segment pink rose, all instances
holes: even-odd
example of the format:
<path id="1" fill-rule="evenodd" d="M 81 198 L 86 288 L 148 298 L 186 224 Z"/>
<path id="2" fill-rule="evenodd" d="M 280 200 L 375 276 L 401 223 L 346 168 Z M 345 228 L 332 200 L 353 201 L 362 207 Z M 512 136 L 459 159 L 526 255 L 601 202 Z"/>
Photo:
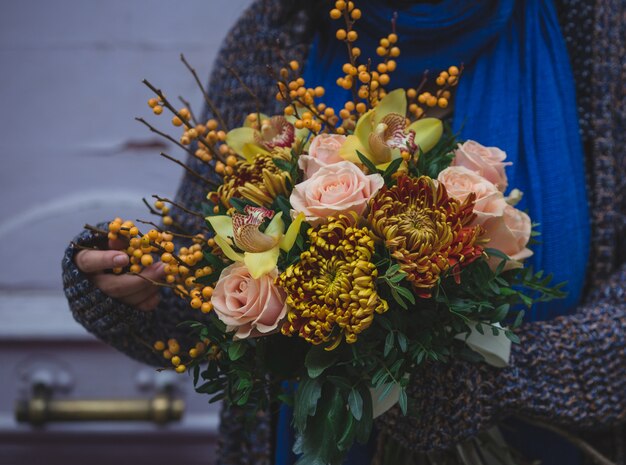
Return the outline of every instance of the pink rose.
<path id="1" fill-rule="evenodd" d="M 496 147 L 486 147 L 474 141 L 469 140 L 464 143 L 459 145 L 455 151 L 455 157 L 452 163 L 453 166 L 463 166 L 473 171 L 482 176 L 492 183 L 503 193 L 506 188 L 508 183 L 505 171 L 505 167 L 511 165 L 511 162 L 504 162 L 506 156 L 505 152 Z"/>
<path id="2" fill-rule="evenodd" d="M 236 330 L 235 337 L 240 339 L 252 336 L 259 336 L 275 330 L 286 314 L 285 293 L 280 287 L 274 284 L 278 272 L 275 270 L 256 279 L 252 278 L 248 269 L 244 264 L 236 262 L 222 270 L 211 300 L 218 318 L 227 325 L 228 331 Z"/>
<path id="3" fill-rule="evenodd" d="M 294 212 L 303 212 L 306 217 L 306 221 L 314 225 L 321 223 L 325 218 L 352 211 L 360 215 L 366 211 L 367 203 L 384 184 L 384 180 L 380 174 L 365 175 L 356 165 L 347 161 L 343 161 L 320 168 L 312 177 L 296 185 L 290 197 L 290 202 Z"/>
<path id="4" fill-rule="evenodd" d="M 451 166 L 440 172 L 438 179 L 446 188 L 448 194 L 463 203 L 472 192 L 476 194 L 476 198 L 474 207 L 474 211 L 477 215 L 474 224 L 483 224 L 487 219 L 502 216 L 507 203 L 503 195 L 494 184 L 478 174 L 462 166 Z"/>
<path id="5" fill-rule="evenodd" d="M 346 136 L 334 134 L 329 134 L 323 133 L 313 138 L 309 146 L 308 155 L 301 155 L 298 160 L 299 166 L 304 172 L 304 178 L 308 179 L 317 171 L 322 167 L 345 160 L 339 156 L 339 149 L 346 140 Z"/>
<path id="6" fill-rule="evenodd" d="M 531 232 L 531 220 L 527 214 L 509 205 L 507 205 L 502 216 L 489 219 L 482 225 L 486 232 L 485 236 L 490 239 L 487 245 L 488 248 L 493 248 L 501 251 L 510 257 L 511 261 L 507 262 L 504 270 L 515 268 L 521 266 L 521 261 L 531 256 L 534 253 L 526 247 L 530 238 Z M 489 263 L 493 270 L 500 263 L 501 259 L 497 257 L 490 257 Z"/>

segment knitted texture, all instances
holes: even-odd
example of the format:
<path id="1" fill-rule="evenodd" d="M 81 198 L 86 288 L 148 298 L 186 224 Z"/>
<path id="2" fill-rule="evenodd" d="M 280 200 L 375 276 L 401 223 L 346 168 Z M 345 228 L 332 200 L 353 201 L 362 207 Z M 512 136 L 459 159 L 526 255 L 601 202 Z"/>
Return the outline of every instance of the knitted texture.
<path id="1" fill-rule="evenodd" d="M 519 415 L 575 429 L 599 429 L 626 421 L 626 346 L 624 341 L 626 288 L 626 273 L 622 265 L 626 257 L 625 183 L 626 167 L 624 156 L 626 119 L 623 86 L 626 76 L 624 10 L 621 0 L 597 0 L 591 13 L 587 2 L 579 0 L 558 0 L 557 4 L 578 87 L 581 128 L 586 146 L 593 238 L 587 298 L 576 315 L 526 325 L 518 331 L 522 343 L 513 347 L 510 367 L 499 370 L 485 365 L 460 362 L 423 366 L 413 375 L 410 392 L 412 402 L 420 408 L 420 418 L 405 418 L 395 408 L 376 422 L 385 433 L 414 451 L 443 450 L 510 415 Z M 257 0 L 242 15 L 223 44 L 212 73 L 209 92 L 229 128 L 239 125 L 244 115 L 256 110 L 257 104 L 227 68 L 234 67 L 245 84 L 257 94 L 260 106 L 269 114 L 278 111 L 274 96 L 274 81 L 265 66 L 281 67 L 285 60 L 280 49 L 290 58 L 304 63 L 312 35 L 311 17 L 323 2 Z M 63 282 L 74 318 L 98 337 L 132 357 L 154 365 L 163 364 L 150 348 L 152 341 L 173 336 L 185 341 L 184 331 L 175 326 L 180 322 L 195 314 L 188 311 L 185 302 L 164 290 L 160 302 L 155 312 L 141 312 L 101 293 L 74 264 L 75 247 L 70 245 L 63 260 Z M 241 410 L 234 408 L 222 412 L 219 465 L 271 464 L 272 437 L 270 415 L 261 413 L 254 428 L 245 427 Z M 184 175 L 175 201 L 189 208 L 195 209 L 206 195 L 204 186 L 189 175 Z M 199 229 L 199 219 L 172 208 L 174 220 L 190 231 Z M 82 246 L 105 247 L 86 231 L 73 240 Z M 207 166 L 192 158 L 187 163 L 208 176 L 213 175 Z M 612 446 L 619 445 L 617 432 Z"/>
<path id="2" fill-rule="evenodd" d="M 576 315 L 526 325 L 518 331 L 522 343 L 513 347 L 509 366 L 502 370 L 483 364 L 474 365 L 458 361 L 422 365 L 413 374 L 408 394 L 420 415 L 404 417 L 396 406 L 377 421 L 379 428 L 409 450 L 424 451 L 449 447 L 479 433 L 503 418 L 512 414 L 564 427 L 578 429 L 598 429 L 624 422 L 626 417 L 626 297 L 623 284 L 626 280 L 626 267 L 623 267 L 606 286 L 606 301 L 583 307 Z"/>

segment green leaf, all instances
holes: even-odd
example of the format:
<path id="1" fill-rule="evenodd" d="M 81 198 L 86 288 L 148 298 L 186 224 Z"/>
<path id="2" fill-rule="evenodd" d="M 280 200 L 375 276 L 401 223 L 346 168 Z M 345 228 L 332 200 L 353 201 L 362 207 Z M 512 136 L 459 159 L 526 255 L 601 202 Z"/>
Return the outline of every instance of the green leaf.
<path id="1" fill-rule="evenodd" d="M 396 173 L 403 160 L 402 158 L 399 158 L 392 161 L 384 172 L 383 177 L 386 181 L 390 180 L 392 175 Z"/>
<path id="2" fill-rule="evenodd" d="M 379 171 L 376 167 L 370 160 L 357 150 L 356 153 L 362 163 L 367 167 L 371 174 L 379 173 Z"/>
<path id="3" fill-rule="evenodd" d="M 352 389 L 352 386 L 348 378 L 346 378 L 339 376 L 331 375 L 327 377 L 328 381 L 329 381 L 334 384 L 338 387 L 342 389 L 348 390 Z"/>
<path id="4" fill-rule="evenodd" d="M 392 287 L 390 289 L 391 294 L 394 299 L 404 310 L 408 310 L 408 307 L 404 300 L 397 291 L 398 288 Z"/>
<path id="5" fill-rule="evenodd" d="M 475 328 L 481 335 L 485 335 L 484 330 L 481 323 L 477 323 L 475 324 Z"/>
<path id="6" fill-rule="evenodd" d="M 501 322 L 505 320 L 510 308 L 510 304 L 504 304 L 498 307 L 497 307 L 492 318 L 491 319 L 492 322 Z"/>
<path id="7" fill-rule="evenodd" d="M 344 431 L 338 442 L 338 448 L 343 451 L 345 451 L 349 449 L 353 443 L 356 431 L 356 423 L 352 415 L 347 415 L 347 422 L 344 428 Z"/>
<path id="8" fill-rule="evenodd" d="M 273 158 L 273 163 L 281 170 L 290 173 L 292 170 L 292 164 L 289 162 L 281 158 Z"/>
<path id="9" fill-rule="evenodd" d="M 414 296 L 412 292 L 408 289 L 403 287 L 397 287 L 396 289 L 399 294 L 403 297 L 409 302 L 414 305 L 416 301 Z"/>
<path id="10" fill-rule="evenodd" d="M 516 328 L 520 326 L 523 320 L 525 313 L 525 311 L 524 310 L 520 310 L 517 315 L 515 319 L 513 324 L 513 328 Z"/>
<path id="11" fill-rule="evenodd" d="M 294 425 L 298 431 L 303 431 L 306 425 L 307 417 L 315 414 L 318 402 L 321 396 L 322 390 L 321 384 L 317 379 L 309 378 L 302 378 L 296 391 L 294 403 Z"/>
<path id="12" fill-rule="evenodd" d="M 315 346 L 310 349 L 305 358 L 305 363 L 308 373 L 311 378 L 316 378 L 322 374 L 325 370 L 334 364 L 338 357 L 337 351 L 326 351 L 322 346 Z"/>
<path id="13" fill-rule="evenodd" d="M 242 213 L 244 212 L 244 208 L 249 205 L 252 206 L 259 207 L 255 203 L 246 199 L 234 198 L 236 197 L 231 197 L 229 201 L 233 208 L 239 212 Z"/>
<path id="14" fill-rule="evenodd" d="M 507 331 L 509 330 L 505 331 L 505 336 L 512 342 L 518 344 L 520 343 L 520 339 L 519 338 L 516 334 L 511 331 Z"/>
<path id="15" fill-rule="evenodd" d="M 235 361 L 241 358 L 245 353 L 247 349 L 247 345 L 242 341 L 237 341 L 229 346 L 228 351 L 228 356 L 231 361 Z"/>
<path id="16" fill-rule="evenodd" d="M 204 251 L 203 255 L 205 260 L 209 263 L 208 264 L 214 267 L 223 267 L 224 265 L 221 259 L 213 254 L 207 251 Z"/>
<path id="17" fill-rule="evenodd" d="M 361 420 L 363 413 L 363 400 L 360 393 L 356 389 L 352 389 L 348 396 L 348 404 L 351 412 L 354 417 L 357 421 Z"/>
<path id="18" fill-rule="evenodd" d="M 406 335 L 400 332 L 397 333 L 397 338 L 400 349 L 403 353 L 406 353 L 408 346 L 408 341 Z"/>
<path id="19" fill-rule="evenodd" d="M 400 393 L 398 403 L 403 415 L 407 416 L 408 406 L 408 400 L 406 391 L 404 388 L 400 390 Z"/>
<path id="20" fill-rule="evenodd" d="M 359 443 L 364 444 L 368 442 L 371 433 L 373 422 L 373 408 L 371 395 L 369 390 L 365 383 L 361 383 L 358 387 L 359 392 L 363 401 L 363 414 L 361 420 L 357 422 L 355 427 L 356 439 Z"/>
<path id="21" fill-rule="evenodd" d="M 394 345 L 394 336 L 393 332 L 389 332 L 386 337 L 385 342 L 383 355 L 385 356 L 383 357 L 387 357 Z"/>

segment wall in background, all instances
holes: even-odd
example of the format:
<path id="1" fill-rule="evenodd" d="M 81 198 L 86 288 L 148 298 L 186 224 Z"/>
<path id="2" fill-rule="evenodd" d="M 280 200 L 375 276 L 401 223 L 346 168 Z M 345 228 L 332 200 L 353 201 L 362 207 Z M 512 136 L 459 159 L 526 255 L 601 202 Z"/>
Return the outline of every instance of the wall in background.
<path id="1" fill-rule="evenodd" d="M 61 258 L 69 241 L 88 223 L 95 224 L 118 215 L 130 219 L 150 217 L 140 199 L 156 193 L 172 197 L 181 176 L 179 167 L 157 156 L 160 149 L 181 156 L 173 147 L 157 148 L 162 142 L 132 118 L 145 115 L 159 128 L 172 128 L 167 117 L 154 117 L 145 102 L 152 94 L 140 81 L 146 77 L 170 96 L 184 95 L 199 113 L 203 97 L 178 57 L 183 52 L 205 80 L 223 37 L 251 0 L 1 0 L 0 13 L 0 264 L 0 370 L 0 465 L 41 463 L 70 465 L 88 463 L 107 465 L 180 463 L 209 465 L 213 460 L 218 406 L 207 407 L 205 397 L 194 394 L 189 378 L 143 366 L 99 342 L 73 321 L 61 291 Z M 52 424 L 40 429 L 14 421 L 14 403 L 31 397 L 34 379 L 66 380 L 53 397 L 69 400 L 107 398 L 137 399 L 152 396 L 160 385 L 173 385 L 177 396 L 186 399 L 187 409 L 182 421 L 162 428 L 147 422 L 126 424 L 108 423 Z"/>
<path id="2" fill-rule="evenodd" d="M 208 76 L 220 42 L 250 0 L 132 0 L 61 0 L 3 0 L 0 4 L 0 125 L 0 257 L 4 266 L 0 268 L 0 289 L 60 289 L 60 259 L 67 244 L 86 222 L 96 223 L 118 215 L 131 219 L 148 216 L 140 201 L 141 197 L 155 194 L 172 195 L 182 173 L 176 166 L 158 157 L 158 149 L 152 146 L 156 138 L 132 118 L 136 116 L 153 116 L 146 104 L 151 92 L 140 83 L 145 77 L 172 96 L 184 95 L 200 111 L 202 98 L 192 79 L 178 59 L 182 51 L 203 78 Z M 168 127 L 169 118 L 152 118 L 162 127 Z"/>

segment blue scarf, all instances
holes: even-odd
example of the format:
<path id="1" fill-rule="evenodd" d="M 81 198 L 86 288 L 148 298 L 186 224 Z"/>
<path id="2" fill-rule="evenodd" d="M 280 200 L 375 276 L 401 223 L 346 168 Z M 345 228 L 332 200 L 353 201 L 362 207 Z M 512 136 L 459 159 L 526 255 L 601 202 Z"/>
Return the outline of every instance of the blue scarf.
<path id="1" fill-rule="evenodd" d="M 420 82 L 423 71 L 430 70 L 433 77 L 451 65 L 465 64 L 465 70 L 456 94 L 453 128 L 463 138 L 502 148 L 514 164 L 506 169 L 510 185 L 524 191 L 524 197 L 518 207 L 528 212 L 541 234 L 539 243 L 531 246 L 535 254 L 526 263 L 554 275 L 554 282 L 567 281 L 568 297 L 562 300 L 535 305 L 528 316 L 531 321 L 548 319 L 571 312 L 579 302 L 583 288 L 590 243 L 590 225 L 585 186 L 584 159 L 578 124 L 574 82 L 564 41 L 560 31 L 554 6 L 550 0 L 443 0 L 435 5 L 398 1 L 368 0 L 359 3 L 364 17 L 354 26 L 359 34 L 358 45 L 365 56 L 374 56 L 379 39 L 389 33 L 393 12 L 398 11 L 397 29 L 401 51 L 397 69 L 391 76 L 391 88 L 414 87 Z M 304 78 L 309 85 L 322 85 L 326 88 L 325 103 L 339 109 L 350 95 L 334 83 L 346 58 L 346 50 L 333 38 L 340 21 L 331 21 L 324 10 L 320 15 L 318 30 L 304 68 Z M 289 412 L 283 409 L 279 423 L 276 464 L 291 464 L 294 457 L 283 453 L 289 450 Z M 566 463 L 559 460 L 568 455 L 568 463 L 577 463 L 569 450 L 555 441 L 541 452 L 544 463 Z M 529 432 L 530 444 L 536 442 Z"/>
<path id="2" fill-rule="evenodd" d="M 555 275 L 554 282 L 567 281 L 568 298 L 534 306 L 528 317 L 532 321 L 549 319 L 572 311 L 580 299 L 584 283 L 590 240 L 590 230 L 585 185 L 583 150 L 579 134 L 574 83 L 564 42 L 552 2 L 544 0 L 484 0 L 479 2 L 464 0 L 444 0 L 436 4 L 406 4 L 411 2 L 370 0 L 360 3 L 364 18 L 355 24 L 363 56 L 374 56 L 379 39 L 388 33 L 393 12 L 398 11 L 397 26 L 401 55 L 397 58 L 398 70 L 391 74 L 391 88 L 417 86 L 425 69 L 434 77 L 449 65 L 464 63 L 465 70 L 458 87 L 452 128 L 463 138 L 502 148 L 514 164 L 506 169 L 510 187 L 522 190 L 525 196 L 517 208 L 527 211 L 538 227 L 540 244 L 531 245 L 535 255 L 526 263 Z M 346 50 L 333 37 L 341 21 L 333 21 L 324 14 L 320 32 L 316 36 L 304 69 L 304 79 L 311 85 L 324 85 L 326 89 L 325 103 L 339 108 L 350 96 L 334 82 L 346 60 Z"/>

